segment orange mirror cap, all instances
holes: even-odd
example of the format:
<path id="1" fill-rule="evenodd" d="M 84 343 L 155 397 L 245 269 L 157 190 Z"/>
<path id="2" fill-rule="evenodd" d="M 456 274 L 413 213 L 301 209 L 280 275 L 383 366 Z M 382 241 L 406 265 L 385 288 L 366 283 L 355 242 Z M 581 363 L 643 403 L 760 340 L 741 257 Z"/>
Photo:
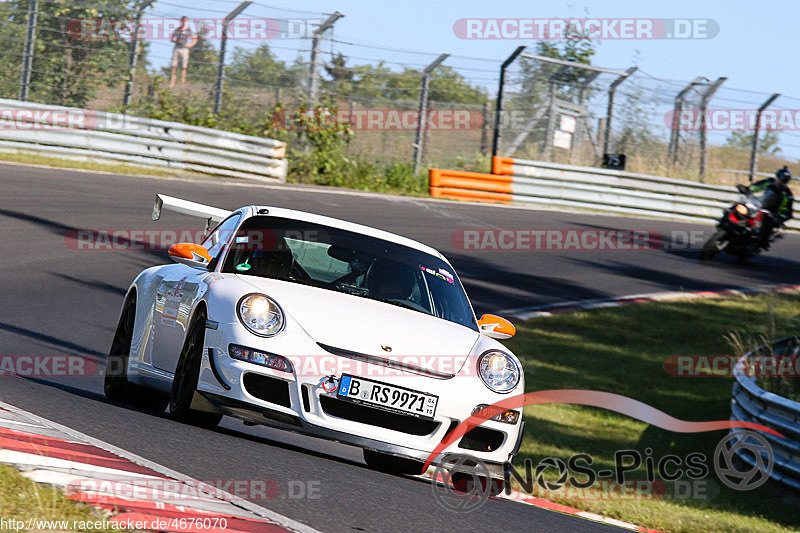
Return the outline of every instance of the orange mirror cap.
<path id="1" fill-rule="evenodd" d="M 509 338 L 514 336 L 516 333 L 516 329 L 514 325 L 506 319 L 493 314 L 484 314 L 479 321 L 480 326 L 489 330 L 493 333 Z"/>
<path id="2" fill-rule="evenodd" d="M 193 243 L 176 243 L 169 248 L 168 252 L 169 256 L 182 258 L 192 260 L 196 259 L 193 254 L 195 254 L 203 258 L 209 263 L 212 259 L 207 249 L 201 245 Z"/>

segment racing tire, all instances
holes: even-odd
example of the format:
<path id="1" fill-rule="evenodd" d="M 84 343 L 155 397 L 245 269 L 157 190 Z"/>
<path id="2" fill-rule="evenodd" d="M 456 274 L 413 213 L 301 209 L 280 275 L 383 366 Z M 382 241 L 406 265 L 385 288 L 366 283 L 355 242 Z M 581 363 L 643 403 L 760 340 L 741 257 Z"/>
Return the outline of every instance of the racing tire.
<path id="1" fill-rule="evenodd" d="M 371 450 L 363 449 L 363 456 L 364 460 L 371 469 L 385 473 L 395 475 L 419 475 L 423 473 L 423 468 L 424 462 L 422 461 L 397 456 Z"/>
<path id="2" fill-rule="evenodd" d="M 719 243 L 724 238 L 727 233 L 725 230 L 719 230 L 714 234 L 705 243 L 701 252 L 701 260 L 705 262 L 711 261 L 721 250 Z"/>
<path id="3" fill-rule="evenodd" d="M 135 321 L 136 307 L 136 292 L 131 292 L 126 298 L 121 316 L 115 332 L 107 361 L 104 378 L 104 393 L 108 399 L 159 413 L 164 411 L 168 402 L 168 398 L 165 394 L 130 383 L 127 378 L 127 368 Z"/>
<path id="4" fill-rule="evenodd" d="M 189 330 L 178 361 L 169 397 L 169 403 L 170 417 L 175 420 L 193 425 L 210 429 L 218 425 L 223 415 L 219 413 L 212 413 L 200 411 L 191 408 L 193 398 L 196 391 L 201 366 L 205 329 L 205 316 L 200 313 Z"/>

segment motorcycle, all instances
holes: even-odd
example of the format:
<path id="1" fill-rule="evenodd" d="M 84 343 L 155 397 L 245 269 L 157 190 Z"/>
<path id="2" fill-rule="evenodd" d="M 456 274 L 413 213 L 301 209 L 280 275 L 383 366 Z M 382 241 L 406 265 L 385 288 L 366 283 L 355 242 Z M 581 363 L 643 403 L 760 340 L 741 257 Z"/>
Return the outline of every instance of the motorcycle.
<path id="1" fill-rule="evenodd" d="M 742 195 L 735 203 L 725 210 L 722 217 L 717 225 L 717 230 L 706 242 L 701 253 L 701 260 L 709 261 L 722 251 L 739 258 L 740 261 L 745 261 L 755 256 L 762 250 L 766 249 L 761 238 L 762 231 L 770 231 L 765 226 L 766 219 L 773 216 L 770 209 L 781 200 L 773 191 L 767 190 L 759 196 L 755 195 L 746 187 L 740 184 L 736 188 Z M 776 228 L 768 238 L 770 243 L 784 235 Z"/>

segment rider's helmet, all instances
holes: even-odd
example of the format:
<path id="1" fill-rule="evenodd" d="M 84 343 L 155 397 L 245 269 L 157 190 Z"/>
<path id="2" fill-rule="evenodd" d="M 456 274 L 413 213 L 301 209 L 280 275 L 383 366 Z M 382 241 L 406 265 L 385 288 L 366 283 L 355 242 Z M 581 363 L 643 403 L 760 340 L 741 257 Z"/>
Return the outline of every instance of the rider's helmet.
<path id="1" fill-rule="evenodd" d="M 782 167 L 784 168 L 779 169 L 776 173 L 776 177 L 779 181 L 785 185 L 789 183 L 792 177 L 792 176 L 787 166 Z"/>

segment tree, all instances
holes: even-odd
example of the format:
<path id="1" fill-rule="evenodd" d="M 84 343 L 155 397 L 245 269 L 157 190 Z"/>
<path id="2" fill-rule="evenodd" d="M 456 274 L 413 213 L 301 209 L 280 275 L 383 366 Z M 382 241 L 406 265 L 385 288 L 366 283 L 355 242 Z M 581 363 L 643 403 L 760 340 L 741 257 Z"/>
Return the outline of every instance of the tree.
<path id="1" fill-rule="evenodd" d="M 519 80 L 517 87 L 508 83 L 504 89 L 508 99 L 504 109 L 510 116 L 508 138 L 514 138 L 517 132 L 523 135 L 526 143 L 543 147 L 546 131 L 547 111 L 549 107 L 551 90 L 555 98 L 577 104 L 582 104 L 593 96 L 595 90 L 590 85 L 597 72 L 581 68 L 562 65 L 523 57 L 518 60 L 519 66 L 519 74 L 509 73 L 509 78 Z M 588 36 L 569 27 L 564 40 L 555 42 L 541 41 L 536 44 L 536 55 L 559 60 L 591 65 L 591 60 L 596 52 L 596 45 Z"/>
<path id="2" fill-rule="evenodd" d="M 522 96 L 526 99 L 536 102 L 542 101 L 549 91 L 551 81 L 556 83 L 556 92 L 558 97 L 567 100 L 576 101 L 589 95 L 580 95 L 580 87 L 589 83 L 594 76 L 592 71 L 580 68 L 563 66 L 556 64 L 522 57 L 520 61 L 522 84 Z M 567 31 L 565 40 L 556 42 L 540 41 L 536 44 L 536 55 L 566 61 L 591 65 L 591 60 L 597 50 L 595 43 L 586 35 L 571 28 Z"/>
<path id="3" fill-rule="evenodd" d="M 402 72 L 393 71 L 382 62 L 375 65 L 346 66 L 346 57 L 338 53 L 325 68 L 331 79 L 323 82 L 325 88 L 328 93 L 338 97 L 349 97 L 359 100 L 370 99 L 387 103 L 405 102 L 414 106 L 418 100 L 422 75 L 421 70 L 406 67 Z M 442 102 L 464 104 L 481 104 L 489 99 L 486 90 L 478 86 L 471 86 L 463 76 L 447 66 L 441 66 L 431 73 L 429 80 L 429 100 L 433 102 Z"/>
<path id="4" fill-rule="evenodd" d="M 295 61 L 293 65 L 287 66 L 284 61 L 278 60 L 266 43 L 253 50 L 246 50 L 238 47 L 234 50 L 232 62 L 226 69 L 226 76 L 232 86 L 254 86 L 292 88 L 298 88 L 302 86 L 302 82 L 305 72 L 302 62 Z"/>
<path id="5" fill-rule="evenodd" d="M 753 138 L 753 134 L 742 130 L 734 130 L 726 140 L 726 146 L 740 150 L 750 151 L 752 148 Z M 772 130 L 766 130 L 759 140 L 759 146 L 758 150 L 759 154 L 776 154 L 780 152 L 778 133 Z"/>
<path id="6" fill-rule="evenodd" d="M 333 57 L 330 64 L 324 65 L 325 70 L 334 82 L 344 81 L 348 81 L 352 80 L 355 74 L 353 68 L 346 66 L 346 59 L 341 52 Z"/>
<path id="7" fill-rule="evenodd" d="M 125 21 L 133 17 L 133 3 L 121 0 L 96 0 L 89 4 L 80 5 L 68 0 L 51 0 L 38 3 L 38 17 L 30 86 L 30 100 L 63 105 L 84 106 L 100 86 L 117 86 L 127 78 L 128 41 L 125 36 Z M 11 82 L 2 85 L 3 96 L 16 97 L 24 39 L 28 4 L 27 0 L 4 2 L 0 15 L 0 39 L 4 44 L 4 50 L 0 54 L 0 64 L 6 74 L 13 73 Z"/>

